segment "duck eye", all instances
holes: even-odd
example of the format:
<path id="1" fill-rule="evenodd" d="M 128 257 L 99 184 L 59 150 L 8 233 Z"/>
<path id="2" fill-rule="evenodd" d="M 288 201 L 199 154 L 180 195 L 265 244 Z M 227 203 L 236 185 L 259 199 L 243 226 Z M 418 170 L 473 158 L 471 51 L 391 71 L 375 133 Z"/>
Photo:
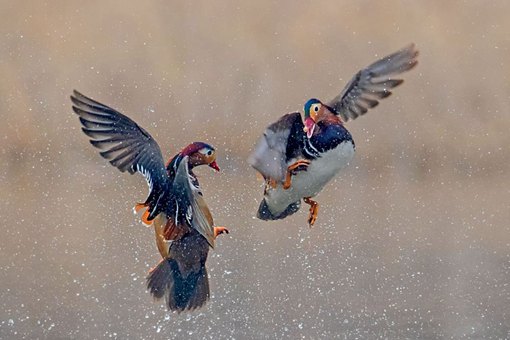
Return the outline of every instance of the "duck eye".
<path id="1" fill-rule="evenodd" d="M 318 112 L 319 108 L 318 106 L 315 106 L 314 109 L 315 112 Z"/>
<path id="2" fill-rule="evenodd" d="M 209 150 L 207 153 L 208 156 L 212 155 L 212 150 Z"/>

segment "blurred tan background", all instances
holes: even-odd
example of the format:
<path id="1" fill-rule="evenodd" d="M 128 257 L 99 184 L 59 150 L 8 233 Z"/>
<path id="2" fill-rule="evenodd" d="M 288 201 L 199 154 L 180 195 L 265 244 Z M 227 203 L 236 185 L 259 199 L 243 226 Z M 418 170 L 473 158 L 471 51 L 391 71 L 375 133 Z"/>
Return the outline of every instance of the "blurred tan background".
<path id="1" fill-rule="evenodd" d="M 508 1 L 449 1 L 201 2 L 70 1 L 30 2 L 1 1 L 0 44 L 0 214 L 2 218 L 0 245 L 0 339 L 176 338 L 207 339 L 330 339 L 439 339 L 443 338 L 502 339 L 510 337 L 510 91 L 510 22 Z M 127 114 L 153 134 L 168 158 L 194 139 L 209 142 L 219 149 L 222 174 L 199 168 L 202 187 L 218 224 L 230 226 L 231 234 L 220 239 L 208 262 L 213 298 L 200 312 L 179 315 L 166 312 L 163 304 L 154 303 L 145 289 L 145 274 L 159 260 L 151 230 L 143 227 L 131 210 L 148 192 L 143 177 L 121 174 L 98 155 L 81 132 L 77 117 L 72 113 L 69 96 L 74 88 Z M 253 219 L 263 189 L 245 159 L 264 127 L 286 112 L 300 110 L 310 96 L 327 100 L 335 96 L 358 69 L 414 41 L 421 51 L 419 67 L 404 75 L 406 82 L 375 110 L 348 125 L 358 146 L 355 162 L 317 197 L 322 209 L 314 230 L 306 227 L 306 209 L 283 221 L 270 223 Z"/>

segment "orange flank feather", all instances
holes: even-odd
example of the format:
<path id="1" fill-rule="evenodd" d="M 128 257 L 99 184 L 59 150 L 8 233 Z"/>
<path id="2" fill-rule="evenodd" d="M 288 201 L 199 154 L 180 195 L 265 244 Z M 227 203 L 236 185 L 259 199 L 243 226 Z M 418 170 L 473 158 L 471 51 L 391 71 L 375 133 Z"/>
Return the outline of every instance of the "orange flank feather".
<path id="1" fill-rule="evenodd" d="M 175 226 L 174 220 L 166 217 L 164 213 L 160 213 L 152 222 L 154 227 L 157 247 L 160 253 L 163 258 L 169 258 L 169 253 L 170 241 L 175 241 L 180 240 L 183 236 L 191 231 L 189 226 L 180 224 Z"/>
<path id="2" fill-rule="evenodd" d="M 163 259 L 169 258 L 169 251 L 170 243 L 166 240 L 164 236 L 167 223 L 167 219 L 163 214 L 159 214 L 154 220 L 154 227 L 157 247 Z"/>
<path id="3" fill-rule="evenodd" d="M 182 238 L 185 234 L 191 231 L 191 228 L 186 225 L 176 225 L 172 219 L 171 219 L 167 221 L 163 232 L 163 236 L 165 240 L 178 240 Z"/>

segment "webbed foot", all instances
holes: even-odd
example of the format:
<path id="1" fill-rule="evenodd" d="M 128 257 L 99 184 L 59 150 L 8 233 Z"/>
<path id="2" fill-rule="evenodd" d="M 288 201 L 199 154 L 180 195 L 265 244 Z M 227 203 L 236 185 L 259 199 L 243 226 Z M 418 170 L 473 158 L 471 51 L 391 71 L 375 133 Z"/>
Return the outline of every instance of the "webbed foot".
<path id="1" fill-rule="evenodd" d="M 222 226 L 218 227 L 214 227 L 214 236 L 215 238 L 219 235 L 224 233 L 229 234 L 229 230 L 225 227 L 221 227 Z"/>

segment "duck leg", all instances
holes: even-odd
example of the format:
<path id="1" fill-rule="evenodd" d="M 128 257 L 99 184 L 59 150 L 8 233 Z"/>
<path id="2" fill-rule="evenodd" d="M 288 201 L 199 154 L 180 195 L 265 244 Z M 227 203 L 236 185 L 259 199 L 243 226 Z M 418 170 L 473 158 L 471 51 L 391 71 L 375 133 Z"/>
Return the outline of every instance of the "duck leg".
<path id="1" fill-rule="evenodd" d="M 310 164 L 310 161 L 306 160 L 302 159 L 304 160 L 299 160 L 294 163 L 288 167 L 285 181 L 283 185 L 283 187 L 285 190 L 290 188 L 291 187 L 292 175 L 296 174 L 299 171 L 306 171 L 306 170 Z"/>
<path id="2" fill-rule="evenodd" d="M 314 224 L 318 216 L 319 204 L 315 201 L 310 198 L 311 197 L 307 197 L 302 200 L 305 202 L 305 203 L 310 205 L 308 221 L 309 227 L 311 228 Z"/>

